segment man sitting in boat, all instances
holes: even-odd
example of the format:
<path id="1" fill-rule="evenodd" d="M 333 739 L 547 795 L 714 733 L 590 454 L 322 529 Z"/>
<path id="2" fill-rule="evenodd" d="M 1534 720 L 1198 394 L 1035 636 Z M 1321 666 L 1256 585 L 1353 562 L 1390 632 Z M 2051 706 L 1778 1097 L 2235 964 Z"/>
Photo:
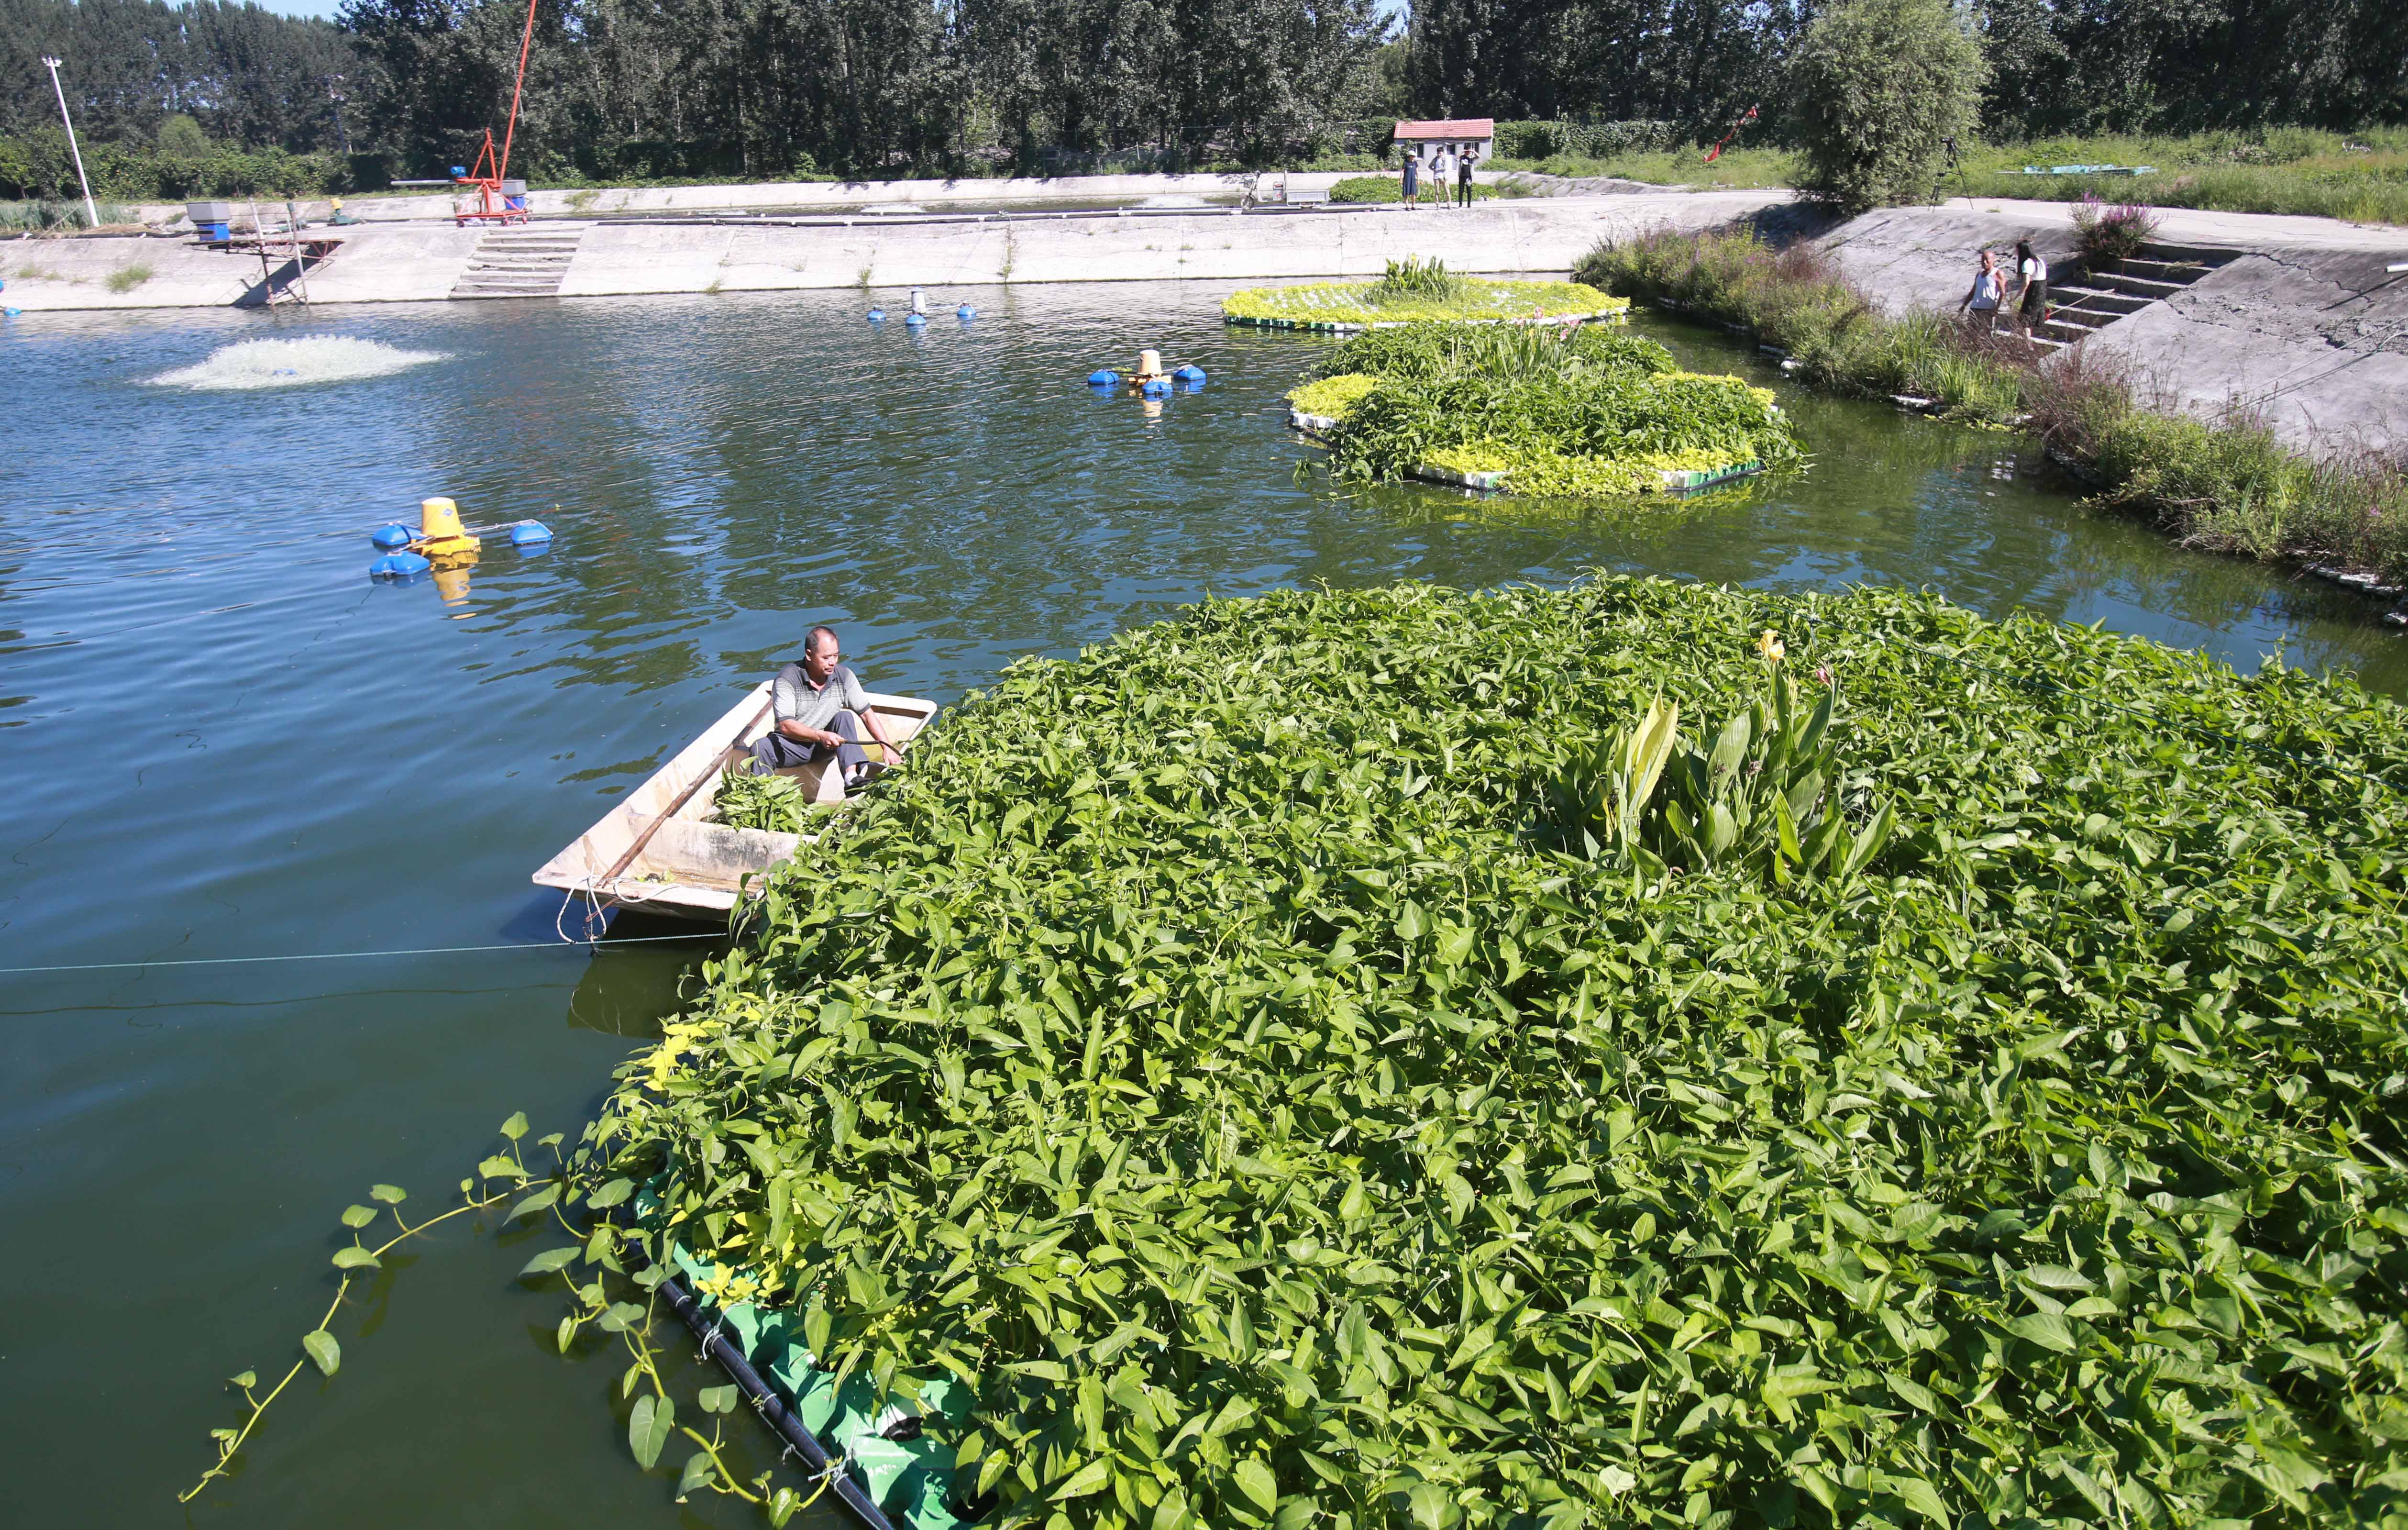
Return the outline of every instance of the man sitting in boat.
<path id="1" fill-rule="evenodd" d="M 841 663 L 838 635 L 827 626 L 816 626 L 808 636 L 804 658 L 782 667 L 773 685 L 774 728 L 752 747 L 751 773 L 765 774 L 773 770 L 836 760 L 845 787 L 857 787 L 867 774 L 870 761 L 860 742 L 862 727 L 882 747 L 888 761 L 899 758 L 900 749 L 887 737 L 854 673 Z"/>

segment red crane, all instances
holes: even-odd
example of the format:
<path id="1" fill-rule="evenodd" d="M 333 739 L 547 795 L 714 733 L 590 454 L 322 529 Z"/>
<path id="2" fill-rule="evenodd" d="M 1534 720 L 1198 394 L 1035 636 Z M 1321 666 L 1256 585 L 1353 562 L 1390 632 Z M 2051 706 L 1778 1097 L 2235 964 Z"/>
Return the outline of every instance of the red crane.
<path id="1" fill-rule="evenodd" d="M 530 48 L 537 0 L 529 0 L 509 117 L 498 158 L 489 127 L 485 132 L 483 144 L 467 175 L 454 175 L 454 185 L 478 189 L 479 207 L 455 206 L 456 225 L 465 226 L 469 223 L 524 224 L 529 218 L 524 193 L 506 194 L 502 188 L 507 175 Z"/>

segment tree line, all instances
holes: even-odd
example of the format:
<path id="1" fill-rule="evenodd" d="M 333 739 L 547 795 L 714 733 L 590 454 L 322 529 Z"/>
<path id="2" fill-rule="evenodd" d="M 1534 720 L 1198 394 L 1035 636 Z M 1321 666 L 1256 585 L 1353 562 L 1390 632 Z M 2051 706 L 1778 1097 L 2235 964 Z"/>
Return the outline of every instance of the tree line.
<path id="1" fill-rule="evenodd" d="M 1744 141 L 1788 141 L 1802 121 L 1795 65 L 1817 0 L 1417 0 L 1401 26 L 1367 0 L 541 0 L 514 169 L 540 181 L 899 175 L 1296 163 L 1384 148 L 1367 122 L 1405 114 L 1664 122 L 1697 138 L 1717 137 L 1752 105 L 1762 109 Z M 519 0 L 349 0 L 335 22 L 298 20 L 220 0 L 0 0 L 0 195 L 64 195 L 73 183 L 41 55 L 53 54 L 108 195 L 251 189 L 229 180 L 314 180 L 258 190 L 324 190 L 464 165 L 505 111 L 524 12 Z M 1958 13 L 1988 64 L 1981 121 L 1991 137 L 2297 124 L 2343 128 L 2408 119 L 2408 36 L 2386 0 L 1972 0 Z"/>
<path id="2" fill-rule="evenodd" d="M 1980 111 L 1983 131 L 1995 139 L 2018 140 L 2067 133 L 2180 133 L 2286 125 L 2342 129 L 2408 120 L 2408 34 L 2398 0 L 1971 0 L 1957 11 L 1989 66 Z M 1762 108 L 1754 134 L 1759 141 L 1788 141 L 1813 104 L 1799 99 L 1794 65 L 1807 26 L 1820 7 L 1807 0 L 1414 0 L 1407 80 L 1416 110 L 1512 117 L 1669 120 L 1705 138 L 1716 137 L 1752 106 Z"/>

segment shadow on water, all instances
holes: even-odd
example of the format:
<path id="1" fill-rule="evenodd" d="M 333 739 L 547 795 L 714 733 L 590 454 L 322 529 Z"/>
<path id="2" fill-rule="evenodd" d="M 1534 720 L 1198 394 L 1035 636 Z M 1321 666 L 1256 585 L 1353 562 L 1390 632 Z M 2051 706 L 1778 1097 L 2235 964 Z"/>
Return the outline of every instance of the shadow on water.
<path id="1" fill-rule="evenodd" d="M 929 289 L 932 309 L 973 300 L 977 323 L 872 328 L 858 292 L 27 320 L 0 333 L 0 363 L 23 399 L 0 470 L 0 715 L 13 789 L 0 810 L 0 964 L 102 963 L 552 943 L 558 905 L 526 878 L 825 619 L 870 686 L 953 702 L 1021 654 L 1064 655 L 1200 599 L 1313 584 L 1567 582 L 1596 567 L 1799 589 L 1868 581 L 1930 586 L 1993 614 L 2019 609 L 2147 634 L 2253 669 L 2269 652 L 2408 690 L 2408 646 L 2340 594 L 2170 546 L 2144 527 L 2083 511 L 2010 440 L 1800 393 L 1722 339 L 1640 320 L 1694 367 L 1744 369 L 1780 390 L 1814 455 L 1806 469 L 1690 501 L 1586 510 L 1406 486 L 1334 488 L 1286 430 L 1281 395 L 1327 339 L 1224 328 L 1213 286 Z M 42 1319 L 12 1332 L 0 1431 L 42 1470 L 10 1485 L 25 1523 L 152 1523 L 208 1457 L 205 1431 L 230 1417 L 216 1377 L 281 1364 L 324 1296 L 337 1213 L 379 1181 L 440 1203 L 513 1109 L 574 1137 L 624 1062 L 691 993 L 712 942 L 642 944 L 632 922 L 603 945 L 12 976 L 0 1041 L 0 1227 L 50 1257 L 9 1262 L 0 1298 Z M 627 1460 L 607 1358 L 550 1353 L 555 1306 L 511 1282 L 540 1232 L 443 1234 L 374 1299 L 381 1331 L 349 1349 L 338 1379 L 308 1379 L 199 1512 L 247 1525 L 708 1522 Z M 371 585 L 366 533 L 435 493 L 455 497 L 473 524 L 542 517 L 559 536 L 541 559 L 494 551 L 459 585 Z M 225 393 L 151 384 L 239 339 L 363 338 L 443 359 L 351 382 Z M 1079 382 L 1153 345 L 1212 382 L 1154 411 Z"/>

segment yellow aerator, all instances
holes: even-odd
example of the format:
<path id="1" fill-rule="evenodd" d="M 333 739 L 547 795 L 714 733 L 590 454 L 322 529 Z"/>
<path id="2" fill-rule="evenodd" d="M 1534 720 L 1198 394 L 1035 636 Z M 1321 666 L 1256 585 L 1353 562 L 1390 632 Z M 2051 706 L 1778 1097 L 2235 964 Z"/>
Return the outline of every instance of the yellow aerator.
<path id="1" fill-rule="evenodd" d="M 480 551 L 481 540 L 465 530 L 455 501 L 448 498 L 437 497 L 423 499 L 418 537 L 409 544 L 412 550 L 437 563 L 448 560 L 473 561 Z"/>

